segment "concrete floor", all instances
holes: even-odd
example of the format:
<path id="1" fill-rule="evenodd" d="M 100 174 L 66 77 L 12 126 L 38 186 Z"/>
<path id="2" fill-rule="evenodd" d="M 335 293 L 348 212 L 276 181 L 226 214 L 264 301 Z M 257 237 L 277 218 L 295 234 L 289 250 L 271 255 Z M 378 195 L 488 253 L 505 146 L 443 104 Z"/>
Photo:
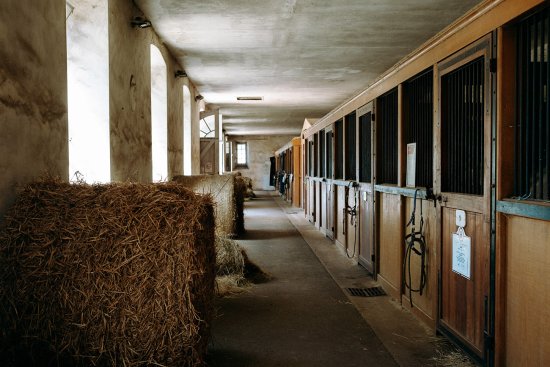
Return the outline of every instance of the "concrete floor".
<path id="1" fill-rule="evenodd" d="M 372 298 L 350 297 L 341 288 L 370 286 L 375 285 L 364 269 L 358 266 L 303 218 L 303 212 L 290 206 L 270 192 L 263 192 L 255 199 L 246 203 L 245 210 L 246 235 L 238 241 L 246 250 L 251 259 L 274 278 L 268 282 L 254 285 L 245 292 L 218 300 L 218 315 L 213 326 L 213 335 L 207 358 L 209 366 L 339 366 L 435 366 L 452 365 L 438 363 L 436 358 L 449 350 L 447 343 L 436 337 L 411 315 L 386 296 Z"/>

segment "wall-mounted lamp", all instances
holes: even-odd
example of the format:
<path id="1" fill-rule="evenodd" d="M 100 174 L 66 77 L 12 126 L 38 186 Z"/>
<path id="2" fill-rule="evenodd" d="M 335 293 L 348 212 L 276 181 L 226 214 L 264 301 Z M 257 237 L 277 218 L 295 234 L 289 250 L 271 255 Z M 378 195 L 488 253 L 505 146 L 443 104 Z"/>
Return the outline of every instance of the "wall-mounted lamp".
<path id="1" fill-rule="evenodd" d="M 181 70 L 177 70 L 175 73 L 175 78 L 187 77 L 187 73 L 185 71 Z"/>
<path id="2" fill-rule="evenodd" d="M 199 95 L 196 96 L 195 99 L 196 102 L 204 99 L 204 98 L 203 96 L 199 94 Z"/>
<path id="3" fill-rule="evenodd" d="M 144 18 L 137 16 L 138 17 L 134 17 L 131 22 L 132 27 L 137 28 L 147 28 L 152 26 L 151 22 L 148 20 L 147 20 Z"/>

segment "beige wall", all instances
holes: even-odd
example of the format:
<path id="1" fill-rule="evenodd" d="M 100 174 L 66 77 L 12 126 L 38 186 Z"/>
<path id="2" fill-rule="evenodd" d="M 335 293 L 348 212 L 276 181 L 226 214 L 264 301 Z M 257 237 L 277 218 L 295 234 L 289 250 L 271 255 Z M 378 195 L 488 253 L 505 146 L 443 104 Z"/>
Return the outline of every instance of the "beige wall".
<path id="1" fill-rule="evenodd" d="M 229 136 L 228 139 L 234 142 L 246 142 L 248 146 L 248 169 L 235 169 L 234 171 L 243 173 L 242 175 L 252 178 L 253 188 L 261 190 L 272 190 L 274 186 L 269 186 L 270 162 L 270 157 L 274 156 L 275 152 L 290 141 L 295 136 L 289 135 L 281 136 Z M 233 151 L 234 168 L 236 164 L 236 143 L 232 144 Z"/>
<path id="2" fill-rule="evenodd" d="M 150 101 L 151 97 L 150 64 L 150 37 L 148 29 L 135 29 L 130 26 L 130 19 L 140 14 L 130 1 L 109 1 L 109 56 L 110 72 L 109 83 L 110 103 L 111 177 L 112 181 L 130 181 L 150 182 L 152 178 L 151 127 L 151 114 Z"/>
<path id="3" fill-rule="evenodd" d="M 67 66 L 65 24 L 66 2 L 62 0 L 37 1 L 32 0 L 1 0 L 0 5 L 0 176 L 0 215 L 4 214 L 6 209 L 14 200 L 14 184 L 23 184 L 41 175 L 47 171 L 64 179 L 68 179 L 68 133 L 67 110 Z"/>

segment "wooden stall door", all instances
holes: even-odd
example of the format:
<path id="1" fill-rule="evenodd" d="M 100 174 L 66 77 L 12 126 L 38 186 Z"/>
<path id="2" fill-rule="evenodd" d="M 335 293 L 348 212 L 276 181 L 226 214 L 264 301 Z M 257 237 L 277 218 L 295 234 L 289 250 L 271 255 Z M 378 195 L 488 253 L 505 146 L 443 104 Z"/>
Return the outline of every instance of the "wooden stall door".
<path id="1" fill-rule="evenodd" d="M 316 187 L 315 182 L 314 180 L 310 178 L 307 182 L 308 204 L 308 219 L 311 223 L 315 224 L 316 212 L 315 214 L 316 204 Z"/>
<path id="2" fill-rule="evenodd" d="M 326 187 L 327 192 L 326 199 L 326 236 L 331 239 L 334 239 L 334 233 L 335 229 L 334 220 L 334 198 L 335 186 L 331 184 L 327 184 Z"/>
<path id="3" fill-rule="evenodd" d="M 469 47 L 438 64 L 438 122 L 435 127 L 436 137 L 436 149 L 435 190 L 441 193 L 440 210 L 438 214 L 438 226 L 441 249 L 439 296 L 440 303 L 438 329 L 461 344 L 480 359 L 484 359 L 485 346 L 484 333 L 487 321 L 489 296 L 490 259 L 491 131 L 491 76 L 490 69 L 491 39 L 490 34 Z M 453 235 L 458 229 L 459 216 L 463 218 L 465 213 L 464 237 L 458 236 L 453 239 Z"/>

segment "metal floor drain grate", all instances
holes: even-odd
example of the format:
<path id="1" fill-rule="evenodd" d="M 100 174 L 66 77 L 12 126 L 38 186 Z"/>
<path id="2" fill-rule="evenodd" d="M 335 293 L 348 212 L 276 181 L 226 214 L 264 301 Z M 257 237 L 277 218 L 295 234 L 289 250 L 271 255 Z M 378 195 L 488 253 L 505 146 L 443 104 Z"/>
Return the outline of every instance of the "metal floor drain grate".
<path id="1" fill-rule="evenodd" d="M 387 295 L 381 287 L 371 287 L 369 288 L 347 288 L 348 292 L 353 296 L 360 297 L 371 297 Z"/>

